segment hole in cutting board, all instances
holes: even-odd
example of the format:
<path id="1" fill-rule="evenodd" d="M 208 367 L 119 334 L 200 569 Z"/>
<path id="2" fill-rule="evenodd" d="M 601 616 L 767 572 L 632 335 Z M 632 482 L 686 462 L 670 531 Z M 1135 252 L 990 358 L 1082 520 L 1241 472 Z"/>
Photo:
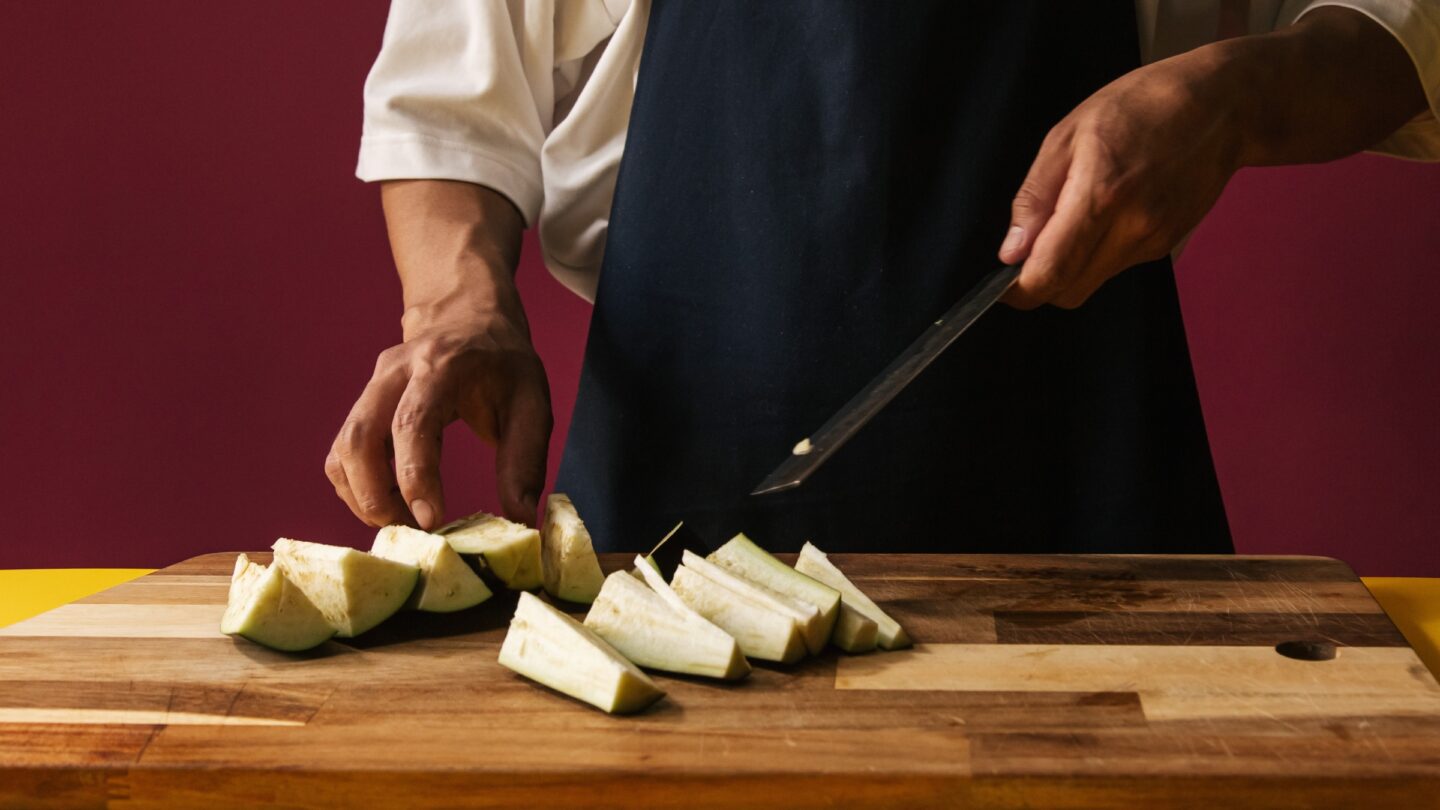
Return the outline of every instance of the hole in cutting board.
<path id="1" fill-rule="evenodd" d="M 1293 659 L 1305 661 L 1324 661 L 1333 660 L 1337 654 L 1336 646 L 1332 642 L 1309 640 L 1292 640 L 1279 643 L 1275 647 L 1276 652 L 1282 655 Z"/>

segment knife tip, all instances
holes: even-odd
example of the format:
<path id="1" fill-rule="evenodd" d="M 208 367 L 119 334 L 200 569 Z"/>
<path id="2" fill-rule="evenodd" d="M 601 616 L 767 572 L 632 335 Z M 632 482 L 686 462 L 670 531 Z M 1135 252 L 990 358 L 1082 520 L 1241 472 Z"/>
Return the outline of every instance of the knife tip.
<path id="1" fill-rule="evenodd" d="M 768 481 L 763 482 L 749 494 L 752 496 L 756 496 L 775 493 L 785 491 L 797 487 L 800 482 L 792 480 L 775 483 Z"/>

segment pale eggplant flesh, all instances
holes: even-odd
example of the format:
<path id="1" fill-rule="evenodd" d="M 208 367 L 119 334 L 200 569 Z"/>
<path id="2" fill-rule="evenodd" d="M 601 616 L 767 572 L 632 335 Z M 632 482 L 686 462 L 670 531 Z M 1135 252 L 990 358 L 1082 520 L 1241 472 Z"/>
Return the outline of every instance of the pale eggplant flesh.
<path id="1" fill-rule="evenodd" d="M 625 714 L 642 710 L 664 696 L 663 690 L 640 669 L 592 631 L 531 593 L 522 592 L 513 618 L 501 648 L 498 661 L 501 665 L 557 691 L 613 714 Z"/>
<path id="2" fill-rule="evenodd" d="M 584 604 L 592 603 L 598 595 L 604 579 L 589 533 L 570 498 L 562 493 L 553 493 L 547 500 L 541 533 L 544 585 L 546 592 L 559 599 Z"/>
<path id="3" fill-rule="evenodd" d="M 253 562 L 244 553 L 238 554 L 230 585 L 226 609 L 222 617 L 220 629 L 222 633 L 239 636 L 272 649 L 290 652 L 308 650 L 324 643 L 335 635 L 336 630 L 301 590 L 288 580 L 278 566 L 267 567 Z"/>
<path id="4" fill-rule="evenodd" d="M 806 575 L 776 558 L 743 534 L 738 534 L 707 557 L 709 561 L 753 583 L 798 602 L 814 606 L 820 614 L 818 620 L 807 623 L 806 632 L 807 646 L 811 653 L 819 652 L 832 635 L 839 614 L 840 593 L 835 589 Z"/>
<path id="5" fill-rule="evenodd" d="M 354 549 L 282 538 L 274 544 L 274 562 L 320 611 L 341 637 L 358 636 L 379 624 L 402 608 L 417 585 L 420 571 L 416 566 L 384 559 Z"/>
<path id="6" fill-rule="evenodd" d="M 588 612 L 584 624 L 632 662 L 643 668 L 729 680 L 744 678 L 752 670 L 733 637 L 680 602 L 681 610 L 649 586 L 622 570 L 607 577 L 599 595 Z"/>
<path id="7" fill-rule="evenodd" d="M 419 611 L 445 613 L 471 608 L 487 600 L 493 594 L 479 576 L 441 536 L 400 525 L 390 525 L 379 530 L 370 553 L 381 558 L 417 566 L 420 570 L 420 579 L 406 606 Z"/>
<path id="8" fill-rule="evenodd" d="M 843 602 L 878 625 L 877 646 L 887 651 L 911 646 L 911 639 L 901 626 L 856 586 L 829 560 L 828 556 L 807 541 L 802 548 L 796 564 L 798 570 L 836 589 L 841 595 Z"/>

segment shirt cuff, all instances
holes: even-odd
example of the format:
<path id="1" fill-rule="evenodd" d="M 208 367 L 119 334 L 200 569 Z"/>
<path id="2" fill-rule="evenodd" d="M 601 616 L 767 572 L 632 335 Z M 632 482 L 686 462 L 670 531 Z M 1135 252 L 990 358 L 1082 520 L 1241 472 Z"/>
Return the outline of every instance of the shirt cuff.
<path id="1" fill-rule="evenodd" d="M 463 181 L 487 187 L 507 197 L 516 206 L 529 228 L 537 221 L 543 199 L 543 190 L 536 171 L 527 171 L 500 155 L 475 149 L 472 145 L 462 144 L 423 134 L 401 134 L 397 135 L 367 135 L 362 137 L 356 176 L 366 182 L 405 179 L 429 179 Z"/>
<path id="2" fill-rule="evenodd" d="M 1389 32 L 1404 48 L 1414 64 L 1430 108 L 1372 147 L 1368 151 L 1417 160 L 1440 161 L 1440 4 L 1410 0 L 1319 0 L 1308 5 L 1299 16 L 1321 6 L 1335 6 L 1349 8 L 1364 14 Z"/>

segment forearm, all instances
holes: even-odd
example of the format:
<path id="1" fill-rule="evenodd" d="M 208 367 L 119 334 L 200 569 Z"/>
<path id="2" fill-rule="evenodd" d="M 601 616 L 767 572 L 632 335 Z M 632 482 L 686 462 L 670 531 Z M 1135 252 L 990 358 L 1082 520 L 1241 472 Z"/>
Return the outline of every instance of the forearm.
<path id="1" fill-rule="evenodd" d="M 524 225 L 519 213 L 505 196 L 482 186 L 460 182 L 436 180 L 386 181 L 382 186 L 382 201 L 394 258 L 402 284 L 405 310 L 401 324 L 407 339 L 417 330 L 461 320 L 479 320 L 499 312 L 526 328 L 514 280 Z"/>
<path id="2" fill-rule="evenodd" d="M 1376 144 L 1426 108 L 1425 94 L 1413 64 L 1402 45 L 1386 30 L 1360 12 L 1341 7 L 1322 7 L 1307 14 L 1294 25 L 1266 35 L 1230 40 L 1210 46 L 1228 78 L 1227 84 L 1239 103 L 1239 164 L 1252 166 L 1320 162 L 1347 156 Z"/>
<path id="3" fill-rule="evenodd" d="M 380 353 L 373 374 L 345 420 L 326 459 L 325 471 L 340 497 L 360 519 L 375 527 L 405 522 L 429 531 L 444 521 L 445 499 L 440 479 L 440 455 L 445 426 L 458 419 L 496 448 L 496 476 L 502 511 L 510 519 L 534 524 L 538 496 L 544 485 L 548 442 L 553 423 L 544 368 L 532 345 L 513 278 L 519 255 L 523 220 L 506 197 L 478 185 L 446 181 L 386 181 L 381 195 L 392 248 L 404 291 L 403 342 Z"/>

